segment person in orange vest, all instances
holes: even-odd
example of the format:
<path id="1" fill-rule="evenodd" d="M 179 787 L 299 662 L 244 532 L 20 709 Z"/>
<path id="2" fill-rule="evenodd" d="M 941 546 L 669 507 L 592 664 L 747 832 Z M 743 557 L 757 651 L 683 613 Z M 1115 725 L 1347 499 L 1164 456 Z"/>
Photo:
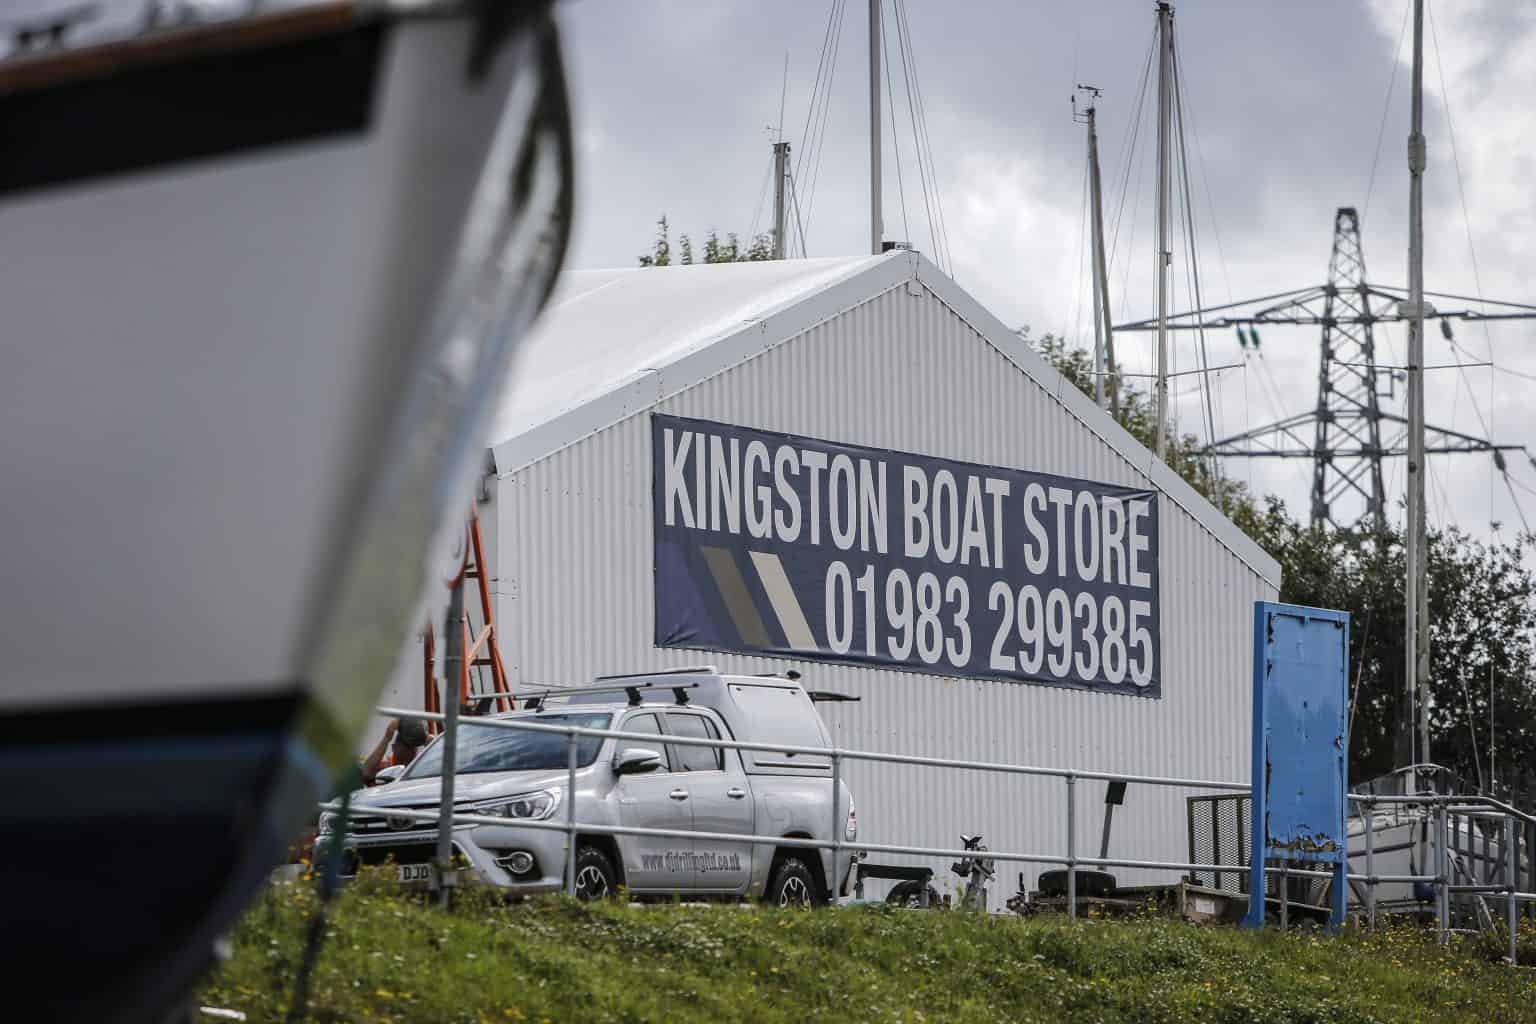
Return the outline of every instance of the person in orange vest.
<path id="1" fill-rule="evenodd" d="M 375 786 L 378 773 L 385 768 L 397 765 L 408 765 L 427 742 L 426 730 L 422 722 L 416 719 L 399 720 L 391 720 L 378 743 L 362 764 L 361 771 L 362 782 L 366 786 Z"/>

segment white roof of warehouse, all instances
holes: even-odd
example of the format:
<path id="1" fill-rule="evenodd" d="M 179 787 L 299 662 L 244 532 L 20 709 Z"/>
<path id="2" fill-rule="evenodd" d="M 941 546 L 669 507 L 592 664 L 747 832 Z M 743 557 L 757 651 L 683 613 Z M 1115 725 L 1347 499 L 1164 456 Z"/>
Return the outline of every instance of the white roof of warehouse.
<path id="1" fill-rule="evenodd" d="M 508 474 L 750 358 L 905 281 L 927 288 L 1019 369 L 1057 397 L 1067 411 L 1090 428 L 1265 579 L 1278 587 L 1281 570 L 1270 556 L 940 270 L 915 251 L 874 256 L 566 272 L 537 328 L 525 339 L 489 435 L 497 473 Z"/>

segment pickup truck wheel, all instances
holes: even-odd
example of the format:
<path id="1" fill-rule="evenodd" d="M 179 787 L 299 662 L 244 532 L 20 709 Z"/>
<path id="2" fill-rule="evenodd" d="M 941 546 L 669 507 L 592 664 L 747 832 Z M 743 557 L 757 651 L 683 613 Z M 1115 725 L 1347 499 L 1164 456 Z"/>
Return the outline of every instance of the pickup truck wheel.
<path id="1" fill-rule="evenodd" d="M 890 890 L 886 897 L 886 903 L 890 905 L 916 909 L 921 909 L 923 905 L 922 900 L 923 883 L 913 880 L 906 880 L 900 882 Z M 927 886 L 928 908 L 938 908 L 940 904 L 940 896 L 932 886 Z"/>
<path id="2" fill-rule="evenodd" d="M 607 855 L 595 847 L 584 846 L 578 848 L 575 860 L 576 881 L 575 890 L 578 900 L 586 901 L 611 898 L 617 894 L 617 874 Z"/>
<path id="3" fill-rule="evenodd" d="M 804 861 L 797 857 L 783 857 L 774 872 L 765 896 L 766 902 L 781 908 L 811 908 L 823 902 L 815 875 Z"/>

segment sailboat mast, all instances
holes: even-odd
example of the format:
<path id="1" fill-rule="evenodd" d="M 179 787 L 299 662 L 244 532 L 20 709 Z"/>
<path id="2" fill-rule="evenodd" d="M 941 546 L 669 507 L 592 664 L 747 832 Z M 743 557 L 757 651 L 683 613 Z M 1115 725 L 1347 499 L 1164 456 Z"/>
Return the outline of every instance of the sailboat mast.
<path id="1" fill-rule="evenodd" d="M 780 141 L 773 144 L 774 164 L 774 199 L 773 258 L 777 260 L 785 259 L 787 255 L 786 232 L 786 198 L 785 194 L 790 143 Z"/>
<path id="2" fill-rule="evenodd" d="M 870 142 L 871 193 L 871 254 L 880 255 L 883 247 L 881 151 L 880 69 L 881 27 L 881 0 L 869 0 Z"/>
<path id="3" fill-rule="evenodd" d="M 1410 764 L 1429 761 L 1428 704 L 1429 643 L 1428 638 L 1425 535 L 1425 433 L 1423 379 L 1423 330 L 1424 322 L 1422 177 L 1427 161 L 1422 115 L 1423 27 L 1423 0 L 1414 1 L 1411 127 L 1408 143 L 1408 164 L 1410 181 L 1409 240 L 1409 316 L 1407 386 L 1409 432 L 1405 582 L 1406 704 L 1405 726 L 1411 736 L 1417 726 L 1419 743 Z"/>
<path id="4" fill-rule="evenodd" d="M 1116 416 L 1119 412 L 1118 391 L 1115 378 L 1115 364 L 1104 238 L 1101 183 L 1096 126 L 1097 90 L 1082 86 L 1093 94 L 1093 101 L 1086 111 L 1092 216 L 1094 274 L 1095 380 L 1095 401 L 1103 409 L 1106 405 L 1106 393 L 1109 406 Z"/>
<path id="5" fill-rule="evenodd" d="M 1169 2 L 1159 2 L 1157 6 L 1159 59 L 1158 80 L 1157 181 L 1157 225 L 1158 241 L 1157 260 L 1158 306 L 1155 403 L 1156 453 L 1160 460 L 1166 461 L 1167 415 L 1167 357 L 1168 269 L 1171 259 L 1168 237 L 1170 116 L 1172 106 L 1170 96 L 1172 72 L 1172 8 Z"/>

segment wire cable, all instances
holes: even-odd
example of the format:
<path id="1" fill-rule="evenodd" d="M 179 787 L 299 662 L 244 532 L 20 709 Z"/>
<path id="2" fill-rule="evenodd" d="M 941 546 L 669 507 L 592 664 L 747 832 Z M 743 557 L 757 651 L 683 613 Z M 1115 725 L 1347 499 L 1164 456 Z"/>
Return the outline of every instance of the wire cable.
<path id="1" fill-rule="evenodd" d="M 1207 211 L 1217 250 L 1226 292 L 1227 302 L 1231 303 L 1233 294 L 1219 231 L 1219 224 L 1215 212 L 1213 193 L 1209 183 L 1209 178 L 1198 133 L 1198 125 L 1192 103 L 1188 108 L 1189 127 L 1194 140 L 1194 148 L 1200 171 L 1201 179 L 1205 189 Z M 1180 82 L 1184 83 L 1184 75 L 1181 67 L 1179 75 Z"/>
<path id="2" fill-rule="evenodd" d="M 1152 57 L 1155 52 L 1157 38 L 1155 27 L 1144 66 L 1142 79 L 1132 117 L 1129 123 L 1122 153 L 1124 160 L 1121 178 L 1120 197 L 1112 230 L 1107 262 L 1113 266 L 1118 250 L 1118 243 L 1126 202 L 1131 192 L 1131 181 L 1147 92 L 1149 87 Z M 1129 274 L 1129 266 L 1124 277 L 1127 284 L 1121 291 L 1123 318 L 1126 309 Z M 1132 207 L 1131 239 L 1134 239 L 1134 229 L 1136 205 Z M 1128 249 L 1134 243 L 1128 240 Z"/>
<path id="3" fill-rule="evenodd" d="M 795 215 L 795 221 L 801 245 L 801 257 L 806 258 L 808 254 L 803 221 L 801 215 L 798 193 L 793 175 L 790 174 L 788 182 L 792 205 Z"/>
<path id="4" fill-rule="evenodd" d="M 811 138 L 811 129 L 817 107 L 817 100 L 820 95 L 828 56 L 830 49 L 834 22 L 841 4 L 841 0 L 833 0 L 829 8 L 828 20 L 813 86 L 805 124 L 801 137 L 803 146 L 807 147 Z M 795 167 L 797 176 L 802 169 L 807 155 L 807 149 L 803 147 Z"/>
<path id="5" fill-rule="evenodd" d="M 808 117 L 808 139 L 795 173 L 797 179 L 809 182 L 803 213 L 803 225 L 809 226 L 812 219 L 816 189 L 825 148 L 826 131 L 829 120 L 831 92 L 835 74 L 846 10 L 846 0 L 834 0 L 829 15 L 829 31 L 824 40 L 823 59 L 825 71 L 818 76 L 818 87 L 813 89 L 811 108 Z M 801 174 L 802 169 L 809 169 L 809 176 Z"/>
<path id="6" fill-rule="evenodd" d="M 1069 328 L 1075 329 L 1079 323 L 1081 314 L 1083 273 L 1088 221 L 1089 172 L 1085 161 L 1080 189 L 1080 203 L 1079 228 L 1076 233 L 1078 243 L 1077 252 L 1073 265 L 1077 272 L 1073 276 L 1076 283 L 1071 302 L 1067 305 L 1066 314 L 1059 336 L 1065 342 Z"/>
<path id="7" fill-rule="evenodd" d="M 905 240 L 909 245 L 912 239 L 908 218 L 903 179 L 898 127 L 894 107 L 894 90 L 891 77 L 887 27 L 887 19 L 881 19 L 881 49 L 885 67 L 886 89 L 891 125 L 891 136 L 898 182 L 898 190 Z"/>
<path id="8" fill-rule="evenodd" d="M 1183 207 L 1186 223 L 1190 283 L 1193 293 L 1193 308 L 1198 309 L 1202 306 L 1199 276 L 1198 248 L 1193 203 L 1193 191 L 1190 184 L 1188 162 L 1188 150 L 1184 127 L 1184 86 L 1182 65 L 1176 38 L 1170 41 L 1174 80 L 1174 110 L 1177 128 L 1178 163 L 1183 184 Z M 1196 331 L 1197 351 L 1201 376 L 1208 443 L 1214 443 L 1217 439 L 1215 407 L 1212 384 L 1208 372 L 1210 366 L 1204 329 L 1200 327 Z M 1213 455 L 1210 466 L 1213 481 L 1218 475 L 1218 466 Z"/>
<path id="9" fill-rule="evenodd" d="M 910 123 L 913 132 L 914 146 L 922 187 L 922 196 L 928 225 L 931 250 L 941 269 L 945 269 L 945 255 L 940 246 L 936 216 L 932 204 L 929 187 L 929 173 L 931 169 L 927 167 L 914 94 L 909 39 L 905 31 L 901 4 L 895 4 L 898 36 L 898 47 L 901 52 Z"/>
<path id="10" fill-rule="evenodd" d="M 1391 69 L 1375 148 L 1371 165 L 1361 219 L 1365 220 L 1368 216 L 1374 183 L 1390 109 L 1391 100 L 1400 63 L 1398 57 L 1401 52 L 1408 24 L 1408 16 L 1412 8 L 1412 0 L 1407 0 L 1404 4 L 1404 14 L 1397 43 L 1392 52 Z"/>
<path id="11" fill-rule="evenodd" d="M 1479 312 L 1486 313 L 1479 267 L 1466 198 L 1465 185 L 1460 163 L 1447 82 L 1445 78 L 1432 7 L 1427 5 L 1432 39 L 1435 51 L 1436 67 L 1440 82 L 1442 103 L 1451 148 L 1475 289 L 1479 304 Z M 1492 542 L 1493 503 L 1494 497 L 1493 467 L 1490 462 L 1488 485 L 1488 503 L 1489 541 Z M 1467 371 L 1459 366 L 1461 360 L 1457 360 L 1460 375 L 1481 423 L 1483 419 Z M 1489 441 L 1493 442 L 1492 419 L 1496 409 L 1493 399 L 1492 373 L 1489 377 L 1489 417 L 1485 424 L 1484 429 Z M 1487 322 L 1483 320 L 1482 325 L 1490 366 L 1494 363 L 1494 352 L 1491 334 Z M 1453 359 L 1456 348 L 1453 344 Z"/>
<path id="12" fill-rule="evenodd" d="M 771 182 L 776 160 L 771 154 L 768 163 L 759 192 L 757 204 L 754 211 L 748 238 L 754 240 L 757 236 L 757 230 L 760 223 L 763 210 L 766 204 L 766 197 L 769 191 L 768 187 Z"/>
<path id="13" fill-rule="evenodd" d="M 926 111 L 926 103 L 916 63 L 915 47 L 912 42 L 913 36 L 906 7 L 905 0 L 895 0 L 899 32 L 906 38 L 905 51 L 907 61 L 910 65 L 913 93 L 916 99 L 917 119 L 920 129 L 920 145 L 925 150 L 929 177 L 933 191 L 934 209 L 938 222 L 938 234 L 942 267 L 952 276 L 954 271 L 952 252 L 947 231 L 947 224 L 943 209 L 942 194 L 939 184 Z"/>

